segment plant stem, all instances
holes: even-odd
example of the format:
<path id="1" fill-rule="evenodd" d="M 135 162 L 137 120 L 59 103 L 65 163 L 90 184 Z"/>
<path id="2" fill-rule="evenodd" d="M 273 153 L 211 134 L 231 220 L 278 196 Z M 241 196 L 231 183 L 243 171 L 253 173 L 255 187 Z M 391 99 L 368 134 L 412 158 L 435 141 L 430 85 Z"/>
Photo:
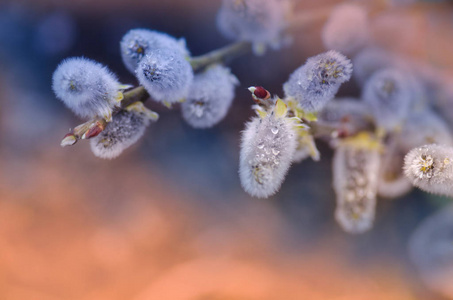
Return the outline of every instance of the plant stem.
<path id="1" fill-rule="evenodd" d="M 192 67 L 195 72 L 211 64 L 215 63 L 224 62 L 228 62 L 236 58 L 244 55 L 251 52 L 252 48 L 251 43 L 242 41 L 243 42 L 237 42 L 207 53 L 203 55 L 194 57 L 190 59 L 190 63 Z"/>

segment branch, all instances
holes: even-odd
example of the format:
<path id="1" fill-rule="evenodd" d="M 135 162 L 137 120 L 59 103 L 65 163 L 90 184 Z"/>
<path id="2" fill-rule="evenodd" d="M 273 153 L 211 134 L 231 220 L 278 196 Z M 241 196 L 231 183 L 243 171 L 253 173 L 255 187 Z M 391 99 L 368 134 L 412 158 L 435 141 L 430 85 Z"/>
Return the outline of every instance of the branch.
<path id="1" fill-rule="evenodd" d="M 252 45 L 250 42 L 242 41 L 231 44 L 219 49 L 214 50 L 203 55 L 190 58 L 190 63 L 195 73 L 196 72 L 212 64 L 222 62 L 227 62 L 252 52 Z M 108 124 L 104 119 L 98 117 L 79 125 L 72 131 L 65 136 L 61 142 L 62 147 L 73 145 L 80 139 L 88 139 L 96 136 L 102 132 Z M 288 29 L 292 30 L 303 29 L 313 23 L 326 20 L 334 6 L 329 6 L 321 8 L 303 12 L 293 16 Z M 120 106 L 113 111 L 113 116 L 130 105 L 139 101 L 144 102 L 150 97 L 146 90 L 141 85 L 124 93 L 124 97 Z M 329 130 L 322 129 L 324 132 Z"/>
<path id="2" fill-rule="evenodd" d="M 247 42 L 237 42 L 216 50 L 207 53 L 201 56 L 191 58 L 190 61 L 192 67 L 195 72 L 211 64 L 224 61 L 229 61 L 251 52 L 251 44 Z M 66 134 L 60 144 L 63 147 L 73 145 L 79 140 L 84 139 L 89 139 L 96 136 L 102 132 L 108 124 L 103 118 L 97 117 L 75 127 L 70 133 Z M 150 96 L 142 85 L 135 88 L 124 93 L 124 97 L 121 102 L 121 106 L 115 109 L 112 114 L 114 116 L 119 112 L 137 101 L 145 102 Z"/>
<path id="3" fill-rule="evenodd" d="M 107 122 L 102 118 L 98 117 L 88 121 L 75 127 L 70 133 L 66 134 L 62 141 L 60 145 L 63 147 L 73 145 L 80 139 L 88 139 L 96 136 L 102 132 L 105 128 L 107 126 Z M 124 93 L 124 97 L 121 102 L 121 106 L 115 109 L 112 114 L 114 116 L 127 107 L 132 104 L 139 101 L 144 102 L 149 98 L 149 95 L 143 86 L 139 86 Z"/>
<path id="4" fill-rule="evenodd" d="M 228 62 L 234 59 L 242 56 L 246 54 L 251 53 L 252 47 L 251 43 L 243 41 L 231 44 L 219 49 L 212 51 L 200 56 L 190 58 L 190 63 L 192 67 L 195 72 L 205 67 L 214 63 L 224 62 Z"/>

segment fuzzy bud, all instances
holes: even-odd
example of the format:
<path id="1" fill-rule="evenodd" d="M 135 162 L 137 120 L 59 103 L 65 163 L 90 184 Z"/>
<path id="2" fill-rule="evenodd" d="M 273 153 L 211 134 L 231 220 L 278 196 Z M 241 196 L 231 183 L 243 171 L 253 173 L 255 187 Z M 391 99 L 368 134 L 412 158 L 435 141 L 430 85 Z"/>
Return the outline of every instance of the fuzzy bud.
<path id="1" fill-rule="evenodd" d="M 141 61 L 136 71 L 136 75 L 141 85 L 143 85 L 154 101 L 173 104 L 186 98 L 193 80 L 193 71 L 188 61 L 182 56 L 180 52 L 168 49 L 157 49 L 149 52 Z"/>
<path id="2" fill-rule="evenodd" d="M 327 49 L 337 50 L 347 54 L 352 54 L 359 50 L 367 44 L 370 33 L 366 10 L 361 6 L 354 4 L 341 4 L 334 8 L 328 20 L 324 26 L 321 35 L 323 43 Z"/>
<path id="3" fill-rule="evenodd" d="M 242 41 L 248 41 L 253 43 L 266 44 L 274 43 L 279 37 L 286 25 L 285 14 L 288 7 L 286 1 L 278 0 L 223 0 L 222 5 L 217 16 L 217 24 L 218 28 L 223 35 L 231 40 Z"/>
<path id="4" fill-rule="evenodd" d="M 57 68 L 53 75 L 53 82 L 52 87 L 56 96 L 69 108 L 76 114 L 82 117 L 93 118 L 97 116 L 105 118 L 107 120 L 111 119 L 112 110 L 117 106 L 122 96 L 120 92 L 122 86 L 118 81 L 115 75 L 109 71 L 106 67 L 92 60 L 81 58 L 70 58 L 64 60 Z"/>
<path id="5" fill-rule="evenodd" d="M 448 299 L 453 299 L 453 287 L 452 283 L 453 273 L 453 206 L 451 205 L 444 208 L 440 211 L 429 217 L 420 224 L 412 235 L 409 241 L 409 256 L 421 276 L 424 283 L 432 290 L 443 295 Z"/>
<path id="6" fill-rule="evenodd" d="M 239 83 L 236 77 L 232 75 L 229 69 L 223 66 L 217 65 L 194 77 L 194 81 L 190 89 L 186 100 L 181 107 L 182 115 L 186 122 L 195 128 L 208 128 L 213 126 L 220 122 L 226 115 L 231 105 L 235 95 L 234 90 Z"/>
<path id="7" fill-rule="evenodd" d="M 264 88 L 260 86 L 252 86 L 247 89 L 252 93 L 252 97 L 254 101 L 258 104 L 262 102 L 263 101 L 270 99 L 271 95 L 270 95 L 269 91 Z"/>
<path id="8" fill-rule="evenodd" d="M 106 159 L 112 159 L 117 157 L 126 149 L 138 141 L 144 133 L 147 126 L 149 125 L 150 121 L 147 115 L 142 112 L 123 110 L 113 117 L 112 122 L 108 123 L 105 129 L 99 134 L 90 140 L 91 149 L 95 156 Z"/>
<path id="9" fill-rule="evenodd" d="M 302 109 L 307 112 L 316 112 L 320 110 L 325 106 L 327 102 L 334 98 L 341 84 L 349 80 L 352 73 L 352 65 L 351 61 L 339 52 L 331 50 L 308 59 L 306 63 L 297 69 L 291 74 L 289 79 L 284 85 L 285 96 L 293 98 L 297 101 Z"/>
<path id="10" fill-rule="evenodd" d="M 130 72 L 134 73 L 142 59 L 151 51 L 157 49 L 171 49 L 179 52 L 184 56 L 189 56 L 190 54 L 186 47 L 185 39 L 177 39 L 167 34 L 146 29 L 132 29 L 124 35 L 120 43 L 121 55 L 125 66 Z"/>
<path id="11" fill-rule="evenodd" d="M 425 191 L 442 195 L 453 196 L 453 148 L 434 144 L 427 145 L 411 150 L 406 156 L 404 162 L 404 168 L 405 174 L 409 179 L 413 185 Z"/>
<path id="12" fill-rule="evenodd" d="M 375 215 L 376 198 L 380 157 L 378 149 L 366 139 L 363 144 L 355 138 L 351 138 L 352 141 L 342 142 L 336 150 L 333 160 L 333 184 L 336 195 L 337 206 L 335 213 L 335 218 L 340 225 L 346 232 L 356 234 L 362 233 L 367 231 L 372 227 Z"/>
<path id="13" fill-rule="evenodd" d="M 402 124 L 408 114 L 412 99 L 412 83 L 404 73 L 396 69 L 383 69 L 373 74 L 366 83 L 362 95 L 363 101 L 369 105 L 373 114 L 377 126 L 386 130 L 391 131 Z"/>
<path id="14" fill-rule="evenodd" d="M 277 100 L 275 107 L 270 111 L 261 117 L 256 117 L 246 124 L 246 128 L 242 134 L 242 139 L 240 157 L 239 173 L 242 186 L 246 192 L 255 197 L 266 198 L 276 193 L 279 189 L 291 164 L 292 159 L 297 145 L 295 137 L 296 133 L 293 120 L 286 116 L 287 110 L 286 106 L 282 100 Z"/>

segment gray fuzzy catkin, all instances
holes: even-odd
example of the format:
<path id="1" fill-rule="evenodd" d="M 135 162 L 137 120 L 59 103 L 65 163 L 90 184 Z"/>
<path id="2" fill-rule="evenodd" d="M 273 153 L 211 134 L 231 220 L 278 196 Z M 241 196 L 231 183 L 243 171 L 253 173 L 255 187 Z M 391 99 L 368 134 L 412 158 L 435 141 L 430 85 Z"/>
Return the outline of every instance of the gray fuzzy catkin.
<path id="1" fill-rule="evenodd" d="M 149 52 L 141 61 L 136 71 L 136 75 L 140 83 L 155 101 L 160 102 L 174 103 L 182 100 L 186 98 L 193 80 L 194 74 L 191 66 L 179 51 L 167 49 L 156 49 Z"/>
<path id="2" fill-rule="evenodd" d="M 413 81 L 409 80 L 405 73 L 397 69 L 388 68 L 380 70 L 374 73 L 365 84 L 362 94 L 363 101 L 369 105 L 373 114 L 377 126 L 386 130 L 391 131 L 401 126 L 408 115 L 413 98 L 412 89 L 412 85 Z"/>
<path id="3" fill-rule="evenodd" d="M 242 134 L 240 157 L 239 173 L 242 186 L 246 192 L 255 197 L 266 198 L 276 193 L 282 184 L 293 159 L 297 144 L 293 121 L 285 116 L 277 116 L 274 110 L 268 113 L 264 118 L 255 117 L 246 124 L 246 128 Z"/>
<path id="4" fill-rule="evenodd" d="M 96 116 L 107 118 L 111 115 L 112 111 L 118 104 L 118 94 L 120 90 L 120 84 L 114 74 L 106 67 L 92 60 L 79 57 L 64 59 L 53 73 L 52 83 L 52 87 L 55 94 L 63 103 L 77 115 L 81 117 L 93 118 Z"/>
<path id="5" fill-rule="evenodd" d="M 368 231 L 373 225 L 375 214 L 376 198 L 380 157 L 378 150 L 359 147 L 348 144 L 340 144 L 336 150 L 333 160 L 333 185 L 336 195 L 336 204 L 335 217 L 340 226 L 348 233 L 357 234 Z"/>
<path id="6" fill-rule="evenodd" d="M 123 110 L 114 116 L 112 120 L 100 134 L 90 140 L 91 149 L 95 156 L 106 159 L 112 159 L 117 157 L 126 149 L 137 142 L 143 135 L 147 126 L 151 123 L 145 114 L 134 111 Z"/>
<path id="7" fill-rule="evenodd" d="M 184 56 L 189 56 L 190 54 L 186 47 L 185 39 L 177 39 L 167 34 L 147 29 L 132 29 L 124 35 L 120 43 L 120 49 L 123 62 L 127 69 L 134 74 L 141 60 L 151 51 L 155 49 L 171 49 L 179 52 Z"/>
<path id="8" fill-rule="evenodd" d="M 453 299 L 453 287 L 452 283 L 453 273 L 453 206 L 449 205 L 430 216 L 418 226 L 410 238 L 409 243 L 409 256 L 412 262 L 415 266 L 424 283 L 431 289 L 449 299 Z"/>
<path id="9" fill-rule="evenodd" d="M 202 73 L 195 75 L 194 79 L 185 102 L 181 106 L 181 110 L 184 120 L 194 128 L 208 128 L 213 126 L 220 122 L 226 115 L 233 101 L 235 93 L 235 86 L 239 84 L 237 78 L 231 74 L 230 69 L 220 65 L 216 65 Z"/>
<path id="10" fill-rule="evenodd" d="M 407 177 L 411 181 L 413 185 L 425 191 L 437 194 L 449 196 L 453 196 L 453 148 L 447 146 L 432 144 L 412 149 L 405 157 L 404 162 L 404 170 Z"/>
<path id="11" fill-rule="evenodd" d="M 217 16 L 217 26 L 220 32 L 227 38 L 238 41 L 248 41 L 254 43 L 260 43 L 267 44 L 275 42 L 287 24 L 285 19 L 285 15 L 288 5 L 286 0 L 243 0 L 239 1 L 233 0 L 223 0 L 222 5 Z"/>
<path id="12" fill-rule="evenodd" d="M 342 84 L 350 79 L 352 72 L 352 62 L 342 54 L 336 51 L 332 50 L 309 58 L 305 64 L 300 67 L 293 72 L 283 87 L 286 96 L 293 98 L 297 101 L 302 109 L 308 112 L 315 112 L 319 111 L 325 106 L 328 101 L 332 100 Z"/>

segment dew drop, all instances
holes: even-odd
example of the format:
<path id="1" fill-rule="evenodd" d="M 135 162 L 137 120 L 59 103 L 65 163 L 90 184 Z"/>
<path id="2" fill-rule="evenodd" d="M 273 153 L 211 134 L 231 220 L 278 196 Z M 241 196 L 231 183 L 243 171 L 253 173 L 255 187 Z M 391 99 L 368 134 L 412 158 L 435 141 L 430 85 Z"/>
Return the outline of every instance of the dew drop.
<path id="1" fill-rule="evenodd" d="M 272 148 L 272 152 L 274 156 L 275 154 L 275 156 L 279 154 L 280 152 L 280 151 L 274 148 Z"/>
<path id="2" fill-rule="evenodd" d="M 262 142 L 260 142 L 257 147 L 260 149 L 263 149 L 264 147 L 264 143 Z"/>
<path id="3" fill-rule="evenodd" d="M 277 134 L 279 131 L 279 130 L 276 126 L 272 128 L 271 131 L 273 134 Z"/>

